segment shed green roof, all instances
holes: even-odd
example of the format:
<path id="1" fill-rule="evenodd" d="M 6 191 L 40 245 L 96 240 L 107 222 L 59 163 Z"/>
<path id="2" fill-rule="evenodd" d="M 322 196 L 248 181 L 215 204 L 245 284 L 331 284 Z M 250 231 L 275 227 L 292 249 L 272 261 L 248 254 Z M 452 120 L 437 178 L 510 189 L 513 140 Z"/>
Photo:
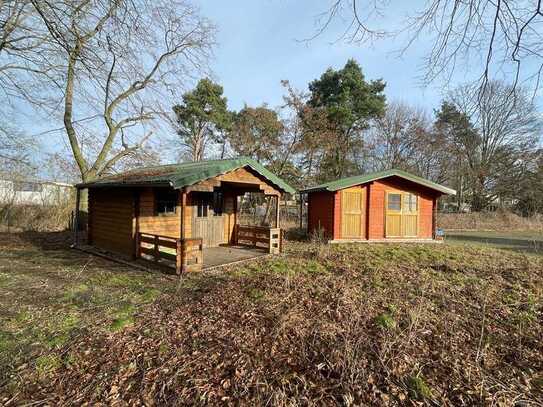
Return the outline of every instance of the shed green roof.
<path id="1" fill-rule="evenodd" d="M 305 193 L 319 191 L 335 191 L 347 188 L 353 186 L 363 184 L 385 178 L 396 176 L 437 191 L 441 192 L 445 194 L 456 195 L 456 191 L 447 187 L 398 169 L 392 169 L 388 170 L 350 177 L 336 180 L 325 183 L 299 191 Z"/>
<path id="2" fill-rule="evenodd" d="M 263 177 L 282 191 L 293 194 L 297 191 L 280 178 L 268 170 L 262 165 L 256 161 L 247 157 L 240 157 L 232 159 L 201 161 L 141 168 L 115 175 L 101 178 L 91 182 L 78 184 L 78 188 L 114 186 L 140 186 L 145 185 L 166 186 L 170 186 L 176 189 L 180 189 L 234 170 L 243 167 L 249 167 Z"/>

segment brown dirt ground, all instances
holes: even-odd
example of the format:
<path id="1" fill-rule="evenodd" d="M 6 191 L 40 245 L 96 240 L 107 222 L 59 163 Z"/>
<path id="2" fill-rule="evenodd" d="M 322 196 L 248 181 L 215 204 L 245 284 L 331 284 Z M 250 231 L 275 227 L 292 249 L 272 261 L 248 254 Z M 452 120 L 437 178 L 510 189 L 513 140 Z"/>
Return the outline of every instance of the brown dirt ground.
<path id="1" fill-rule="evenodd" d="M 61 235 L 5 236 L 0 237 L 0 305 L 10 310 L 0 314 L 0 352 L 4 353 L 0 386 L 0 405 L 32 403 L 58 405 L 184 405 L 188 404 L 249 405 L 406 405 L 535 405 L 543 402 L 543 256 L 487 248 L 440 245 L 324 245 L 289 242 L 285 256 L 258 261 L 212 274 L 189 275 L 178 281 L 158 273 L 147 274 L 66 249 Z M 60 320 L 53 328 L 46 322 Z"/>

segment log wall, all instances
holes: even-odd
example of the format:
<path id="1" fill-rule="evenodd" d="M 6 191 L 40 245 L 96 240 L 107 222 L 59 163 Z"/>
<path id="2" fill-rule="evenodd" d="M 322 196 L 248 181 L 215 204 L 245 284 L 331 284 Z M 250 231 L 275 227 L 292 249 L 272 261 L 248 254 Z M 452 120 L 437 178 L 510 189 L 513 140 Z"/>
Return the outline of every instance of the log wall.
<path id="1" fill-rule="evenodd" d="M 89 242 L 98 247 L 130 256 L 134 253 L 135 213 L 135 209 L 134 190 L 127 188 L 110 189 L 106 188 L 94 189 L 90 188 L 88 196 L 89 210 Z"/>
<path id="2" fill-rule="evenodd" d="M 155 200 L 154 189 L 149 187 L 140 190 L 139 217 L 139 232 L 144 233 L 180 238 L 180 209 L 179 204 L 176 208 L 176 214 L 166 214 L 158 216 L 155 212 Z"/>

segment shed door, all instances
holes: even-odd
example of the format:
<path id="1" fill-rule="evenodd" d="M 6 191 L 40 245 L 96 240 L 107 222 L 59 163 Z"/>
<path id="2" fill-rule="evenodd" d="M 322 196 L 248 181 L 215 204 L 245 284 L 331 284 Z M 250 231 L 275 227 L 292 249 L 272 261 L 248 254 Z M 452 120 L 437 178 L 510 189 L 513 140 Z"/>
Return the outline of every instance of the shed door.
<path id="1" fill-rule="evenodd" d="M 417 237 L 418 233 L 418 198 L 416 195 L 409 193 L 404 193 L 402 199 L 403 199 L 402 208 L 402 237 Z"/>
<path id="2" fill-rule="evenodd" d="M 365 197 L 364 190 L 360 188 L 342 190 L 341 195 L 341 237 L 344 239 L 356 239 L 365 238 Z"/>
<path id="3" fill-rule="evenodd" d="M 385 236 L 388 238 L 418 237 L 418 198 L 415 194 L 400 192 L 387 192 L 385 202 L 385 215 L 386 219 L 385 230 Z"/>
<path id="4" fill-rule="evenodd" d="M 215 247 L 221 244 L 225 243 L 225 230 L 224 217 L 222 212 L 223 208 L 222 195 L 219 191 L 214 193 L 198 193 L 195 198 L 193 213 L 192 233 L 193 237 L 202 237 L 204 247 Z"/>

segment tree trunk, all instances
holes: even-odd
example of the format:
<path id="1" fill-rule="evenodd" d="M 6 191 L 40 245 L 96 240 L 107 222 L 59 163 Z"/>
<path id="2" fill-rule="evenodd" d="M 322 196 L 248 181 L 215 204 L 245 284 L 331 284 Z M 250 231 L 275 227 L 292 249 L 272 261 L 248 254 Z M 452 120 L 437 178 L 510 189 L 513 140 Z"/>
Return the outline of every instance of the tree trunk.
<path id="1" fill-rule="evenodd" d="M 63 120 L 65 128 L 73 154 L 81 174 L 82 180 L 85 182 L 92 180 L 92 174 L 88 174 L 88 165 L 81 151 L 78 141 L 76 132 L 72 122 L 73 118 L 73 100 L 74 92 L 75 70 L 76 61 L 79 53 L 79 42 L 68 55 L 68 60 L 67 75 L 65 93 L 65 107 Z"/>

